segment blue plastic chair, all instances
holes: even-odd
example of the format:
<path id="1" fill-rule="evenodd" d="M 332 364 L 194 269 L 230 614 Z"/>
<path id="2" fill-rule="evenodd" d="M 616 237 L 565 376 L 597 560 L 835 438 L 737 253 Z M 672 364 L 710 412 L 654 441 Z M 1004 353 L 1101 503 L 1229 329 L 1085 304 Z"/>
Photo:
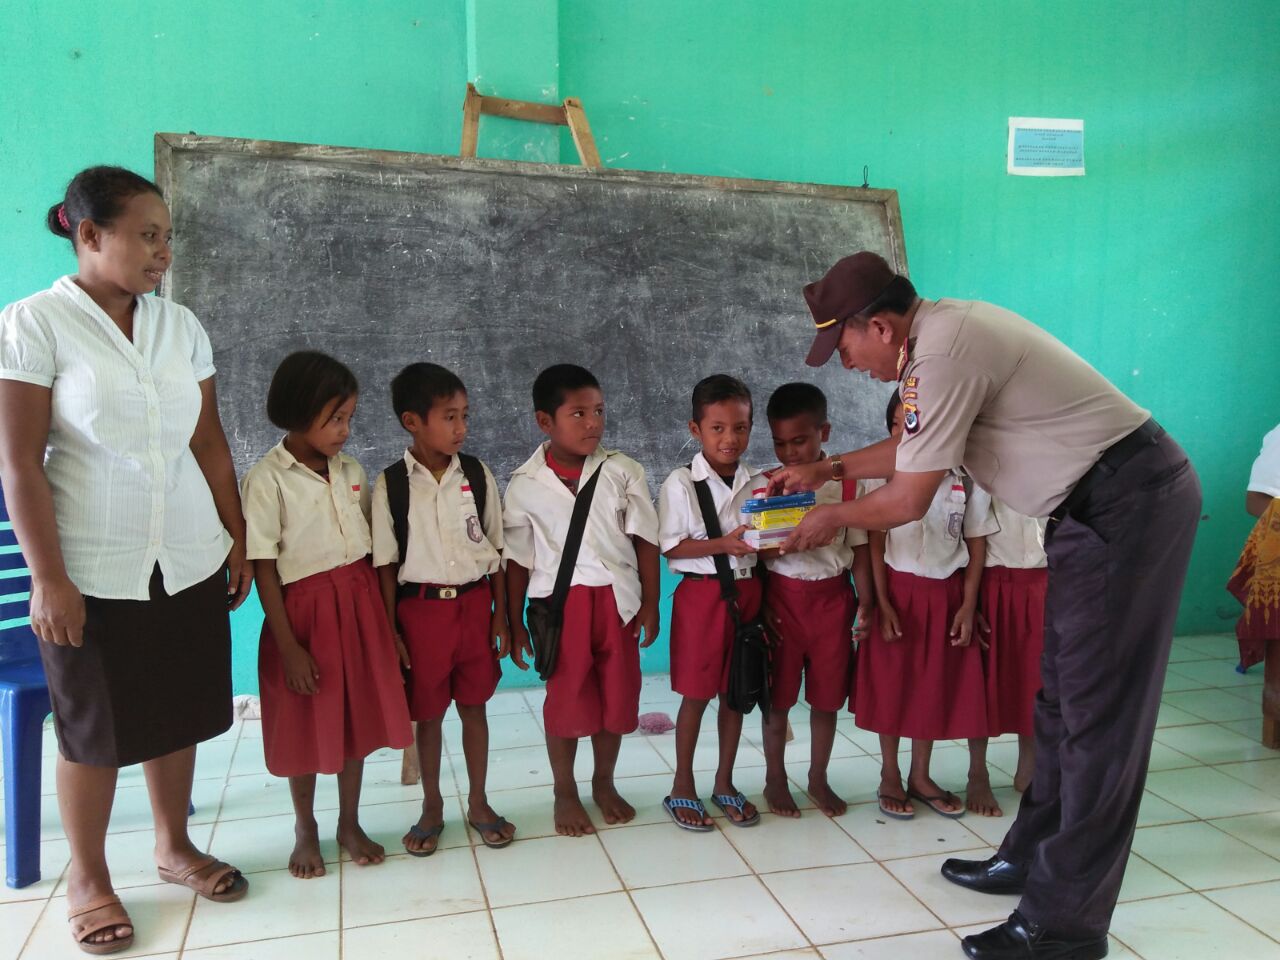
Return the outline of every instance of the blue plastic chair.
<path id="1" fill-rule="evenodd" d="M 0 491 L 0 734 L 3 740 L 6 840 L 6 883 L 14 889 L 36 883 L 40 878 L 40 844 L 42 733 L 43 722 L 52 710 L 36 639 L 29 626 L 30 575 L 21 556 Z"/>

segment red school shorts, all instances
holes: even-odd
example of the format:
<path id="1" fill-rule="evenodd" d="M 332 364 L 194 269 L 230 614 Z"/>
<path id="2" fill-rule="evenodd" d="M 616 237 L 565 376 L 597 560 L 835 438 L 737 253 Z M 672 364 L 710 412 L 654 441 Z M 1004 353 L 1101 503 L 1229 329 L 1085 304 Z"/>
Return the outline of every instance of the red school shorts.
<path id="1" fill-rule="evenodd" d="M 634 621 L 625 625 L 620 619 L 612 586 L 575 585 L 570 588 L 564 609 L 558 657 L 554 671 L 547 681 L 543 712 L 544 730 L 550 736 L 575 739 L 603 732 L 624 735 L 637 729 L 641 678 L 638 643 L 633 634 Z"/>
<path id="2" fill-rule="evenodd" d="M 771 697 L 773 709 L 788 710 L 797 703 L 803 675 L 806 702 L 815 710 L 833 712 L 842 709 L 849 694 L 853 659 L 852 631 L 856 610 L 855 596 L 848 574 L 817 581 L 807 581 L 770 573 L 766 590 L 766 602 L 781 622 L 781 636 L 772 651 L 772 678 Z"/>
<path id="3" fill-rule="evenodd" d="M 451 701 L 463 706 L 479 706 L 487 703 L 496 690 L 501 674 L 491 631 L 492 599 L 488 584 L 471 589 L 454 599 L 402 598 L 397 605 L 397 617 L 410 662 L 406 683 L 410 711 L 413 721 L 434 720 L 443 717 Z"/>
<path id="4" fill-rule="evenodd" d="M 670 651 L 672 689 L 683 696 L 706 701 L 727 692 L 730 654 L 734 631 L 733 619 L 727 605 L 721 597 L 719 581 L 714 578 L 699 580 L 684 577 L 676 589 L 673 600 Z M 741 619 L 747 620 L 759 614 L 762 598 L 762 582 L 758 576 L 735 582 Z"/>

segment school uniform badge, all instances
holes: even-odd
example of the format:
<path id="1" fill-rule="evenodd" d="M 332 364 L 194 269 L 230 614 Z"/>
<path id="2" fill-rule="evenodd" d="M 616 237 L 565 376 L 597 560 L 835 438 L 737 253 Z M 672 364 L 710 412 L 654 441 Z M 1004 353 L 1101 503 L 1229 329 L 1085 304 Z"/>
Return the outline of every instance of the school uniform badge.
<path id="1" fill-rule="evenodd" d="M 478 544 L 482 542 L 484 537 L 480 518 L 473 514 L 466 517 L 466 526 L 468 538 L 474 543 Z"/>

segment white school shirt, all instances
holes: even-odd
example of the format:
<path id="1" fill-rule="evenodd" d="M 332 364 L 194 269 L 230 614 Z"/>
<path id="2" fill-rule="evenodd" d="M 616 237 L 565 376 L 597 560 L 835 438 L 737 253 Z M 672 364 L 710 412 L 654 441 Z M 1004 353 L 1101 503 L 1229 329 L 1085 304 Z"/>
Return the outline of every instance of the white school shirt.
<path id="1" fill-rule="evenodd" d="M 209 339 L 192 312 L 169 300 L 148 295 L 136 297 L 132 343 L 70 276 L 57 280 L 51 288 L 8 306 L 0 314 L 0 378 L 51 388 L 51 413 L 44 468 L 52 492 L 59 542 L 68 575 L 84 595 L 107 599 L 148 600 L 152 572 L 158 563 L 166 592 L 172 595 L 210 577 L 223 563 L 233 542 L 219 519 L 210 488 L 189 447 L 203 403 L 199 384 L 215 374 Z"/>
<path id="2" fill-rule="evenodd" d="M 991 496 L 974 483 L 971 495 L 966 495 L 960 475 L 950 470 L 943 478 L 926 514 L 921 519 L 890 529 L 887 534 L 885 562 L 895 570 L 932 579 L 945 579 L 968 564 L 969 555 L 964 538 L 987 536 L 997 531 L 998 525 L 991 508 Z M 963 519 L 960 530 L 949 529 L 949 516 L 957 505 L 963 507 Z M 883 480 L 863 480 L 860 485 L 860 497 L 887 483 Z M 951 500 L 953 496 L 964 500 Z"/>
<path id="3" fill-rule="evenodd" d="M 986 567 L 998 566 L 1017 569 L 1042 568 L 1047 566 L 1047 558 L 1044 548 L 1046 520 L 1028 517 L 1014 510 L 1009 504 L 998 498 L 991 497 L 991 505 L 993 514 L 999 526 L 999 530 L 987 536 Z"/>
<path id="4" fill-rule="evenodd" d="M 584 462 L 579 489 L 599 468 L 600 472 L 570 585 L 612 586 L 619 615 L 624 624 L 633 620 L 641 605 L 641 588 L 633 535 L 657 544 L 658 524 L 642 465 L 623 454 L 598 448 Z M 513 475 L 507 489 L 503 517 L 504 561 L 513 561 L 530 571 L 529 598 L 547 597 L 552 593 L 576 497 L 546 463 L 546 442 Z"/>
<path id="5" fill-rule="evenodd" d="M 373 493 L 373 561 L 375 566 L 398 563 L 397 582 L 458 586 L 474 582 L 499 570 L 503 545 L 503 518 L 500 492 L 488 467 L 482 463 L 487 490 L 484 518 L 479 517 L 475 495 L 456 455 L 452 457 L 440 481 L 406 449 L 404 461 L 408 470 L 409 499 L 408 504 L 406 557 L 402 563 L 387 496 L 385 472 L 377 477 Z"/>
<path id="6" fill-rule="evenodd" d="M 685 539 L 709 540 L 702 518 L 694 485 L 696 480 L 706 480 L 716 507 L 722 535 L 730 533 L 741 525 L 740 509 L 745 500 L 765 496 L 768 481 L 763 472 L 739 462 L 731 488 L 711 467 L 699 451 L 688 466 L 677 467 L 664 481 L 659 494 L 659 546 L 664 554 Z M 668 566 L 672 573 L 716 575 L 714 557 L 709 556 L 689 559 L 668 559 Z M 728 556 L 731 569 L 755 567 L 757 555 L 753 553 L 745 556 Z"/>
<path id="7" fill-rule="evenodd" d="M 1253 464 L 1247 489 L 1252 492 L 1258 492 L 1274 497 L 1280 497 L 1280 425 L 1265 434 L 1260 452 Z"/>
<path id="8" fill-rule="evenodd" d="M 369 519 L 370 496 L 365 471 L 353 457 L 342 453 L 328 459 L 328 479 L 297 460 L 280 442 L 247 472 L 240 489 L 247 530 L 246 555 L 248 560 L 275 559 L 280 583 L 287 584 L 355 562 L 370 554 L 371 541 Z"/>
<path id="9" fill-rule="evenodd" d="M 764 561 L 769 571 L 797 580 L 814 581 L 828 579 L 849 570 L 852 565 L 854 547 L 868 543 L 867 531 L 857 528 L 841 528 L 833 543 L 806 551 L 778 555 L 775 551 L 764 554 Z M 843 503 L 844 487 L 841 481 L 832 480 L 824 484 L 815 494 L 817 505 Z"/>

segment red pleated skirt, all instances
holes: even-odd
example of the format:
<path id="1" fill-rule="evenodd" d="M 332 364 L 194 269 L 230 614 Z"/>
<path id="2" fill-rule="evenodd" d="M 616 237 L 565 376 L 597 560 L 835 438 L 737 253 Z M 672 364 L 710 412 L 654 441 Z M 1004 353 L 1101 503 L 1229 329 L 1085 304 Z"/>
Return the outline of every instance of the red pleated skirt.
<path id="1" fill-rule="evenodd" d="M 989 729 L 992 736 L 1008 733 L 1032 735 L 1035 696 L 1041 687 L 1041 658 L 1043 647 L 1047 568 L 1018 569 L 996 566 L 984 570 L 981 607 L 991 630 L 988 649 L 984 654 L 986 673 L 986 697 Z"/>
<path id="2" fill-rule="evenodd" d="M 859 727 L 881 734 L 931 740 L 987 737 L 985 682 L 980 648 L 976 640 L 967 647 L 952 647 L 949 635 L 952 620 L 963 601 L 963 569 L 942 581 L 888 569 L 889 599 L 899 619 L 903 634 L 896 642 L 885 641 L 878 614 L 872 619 L 870 635 L 859 647 L 850 706 Z"/>
<path id="3" fill-rule="evenodd" d="M 319 676 L 316 693 L 308 695 L 289 691 L 274 638 L 264 622 L 259 649 L 259 675 L 264 750 L 267 769 L 276 776 L 337 774 L 348 759 L 361 758 L 382 747 L 402 748 L 412 744 L 413 736 L 400 666 L 374 571 L 366 559 L 285 585 L 284 606 L 295 637 L 316 661 Z"/>

